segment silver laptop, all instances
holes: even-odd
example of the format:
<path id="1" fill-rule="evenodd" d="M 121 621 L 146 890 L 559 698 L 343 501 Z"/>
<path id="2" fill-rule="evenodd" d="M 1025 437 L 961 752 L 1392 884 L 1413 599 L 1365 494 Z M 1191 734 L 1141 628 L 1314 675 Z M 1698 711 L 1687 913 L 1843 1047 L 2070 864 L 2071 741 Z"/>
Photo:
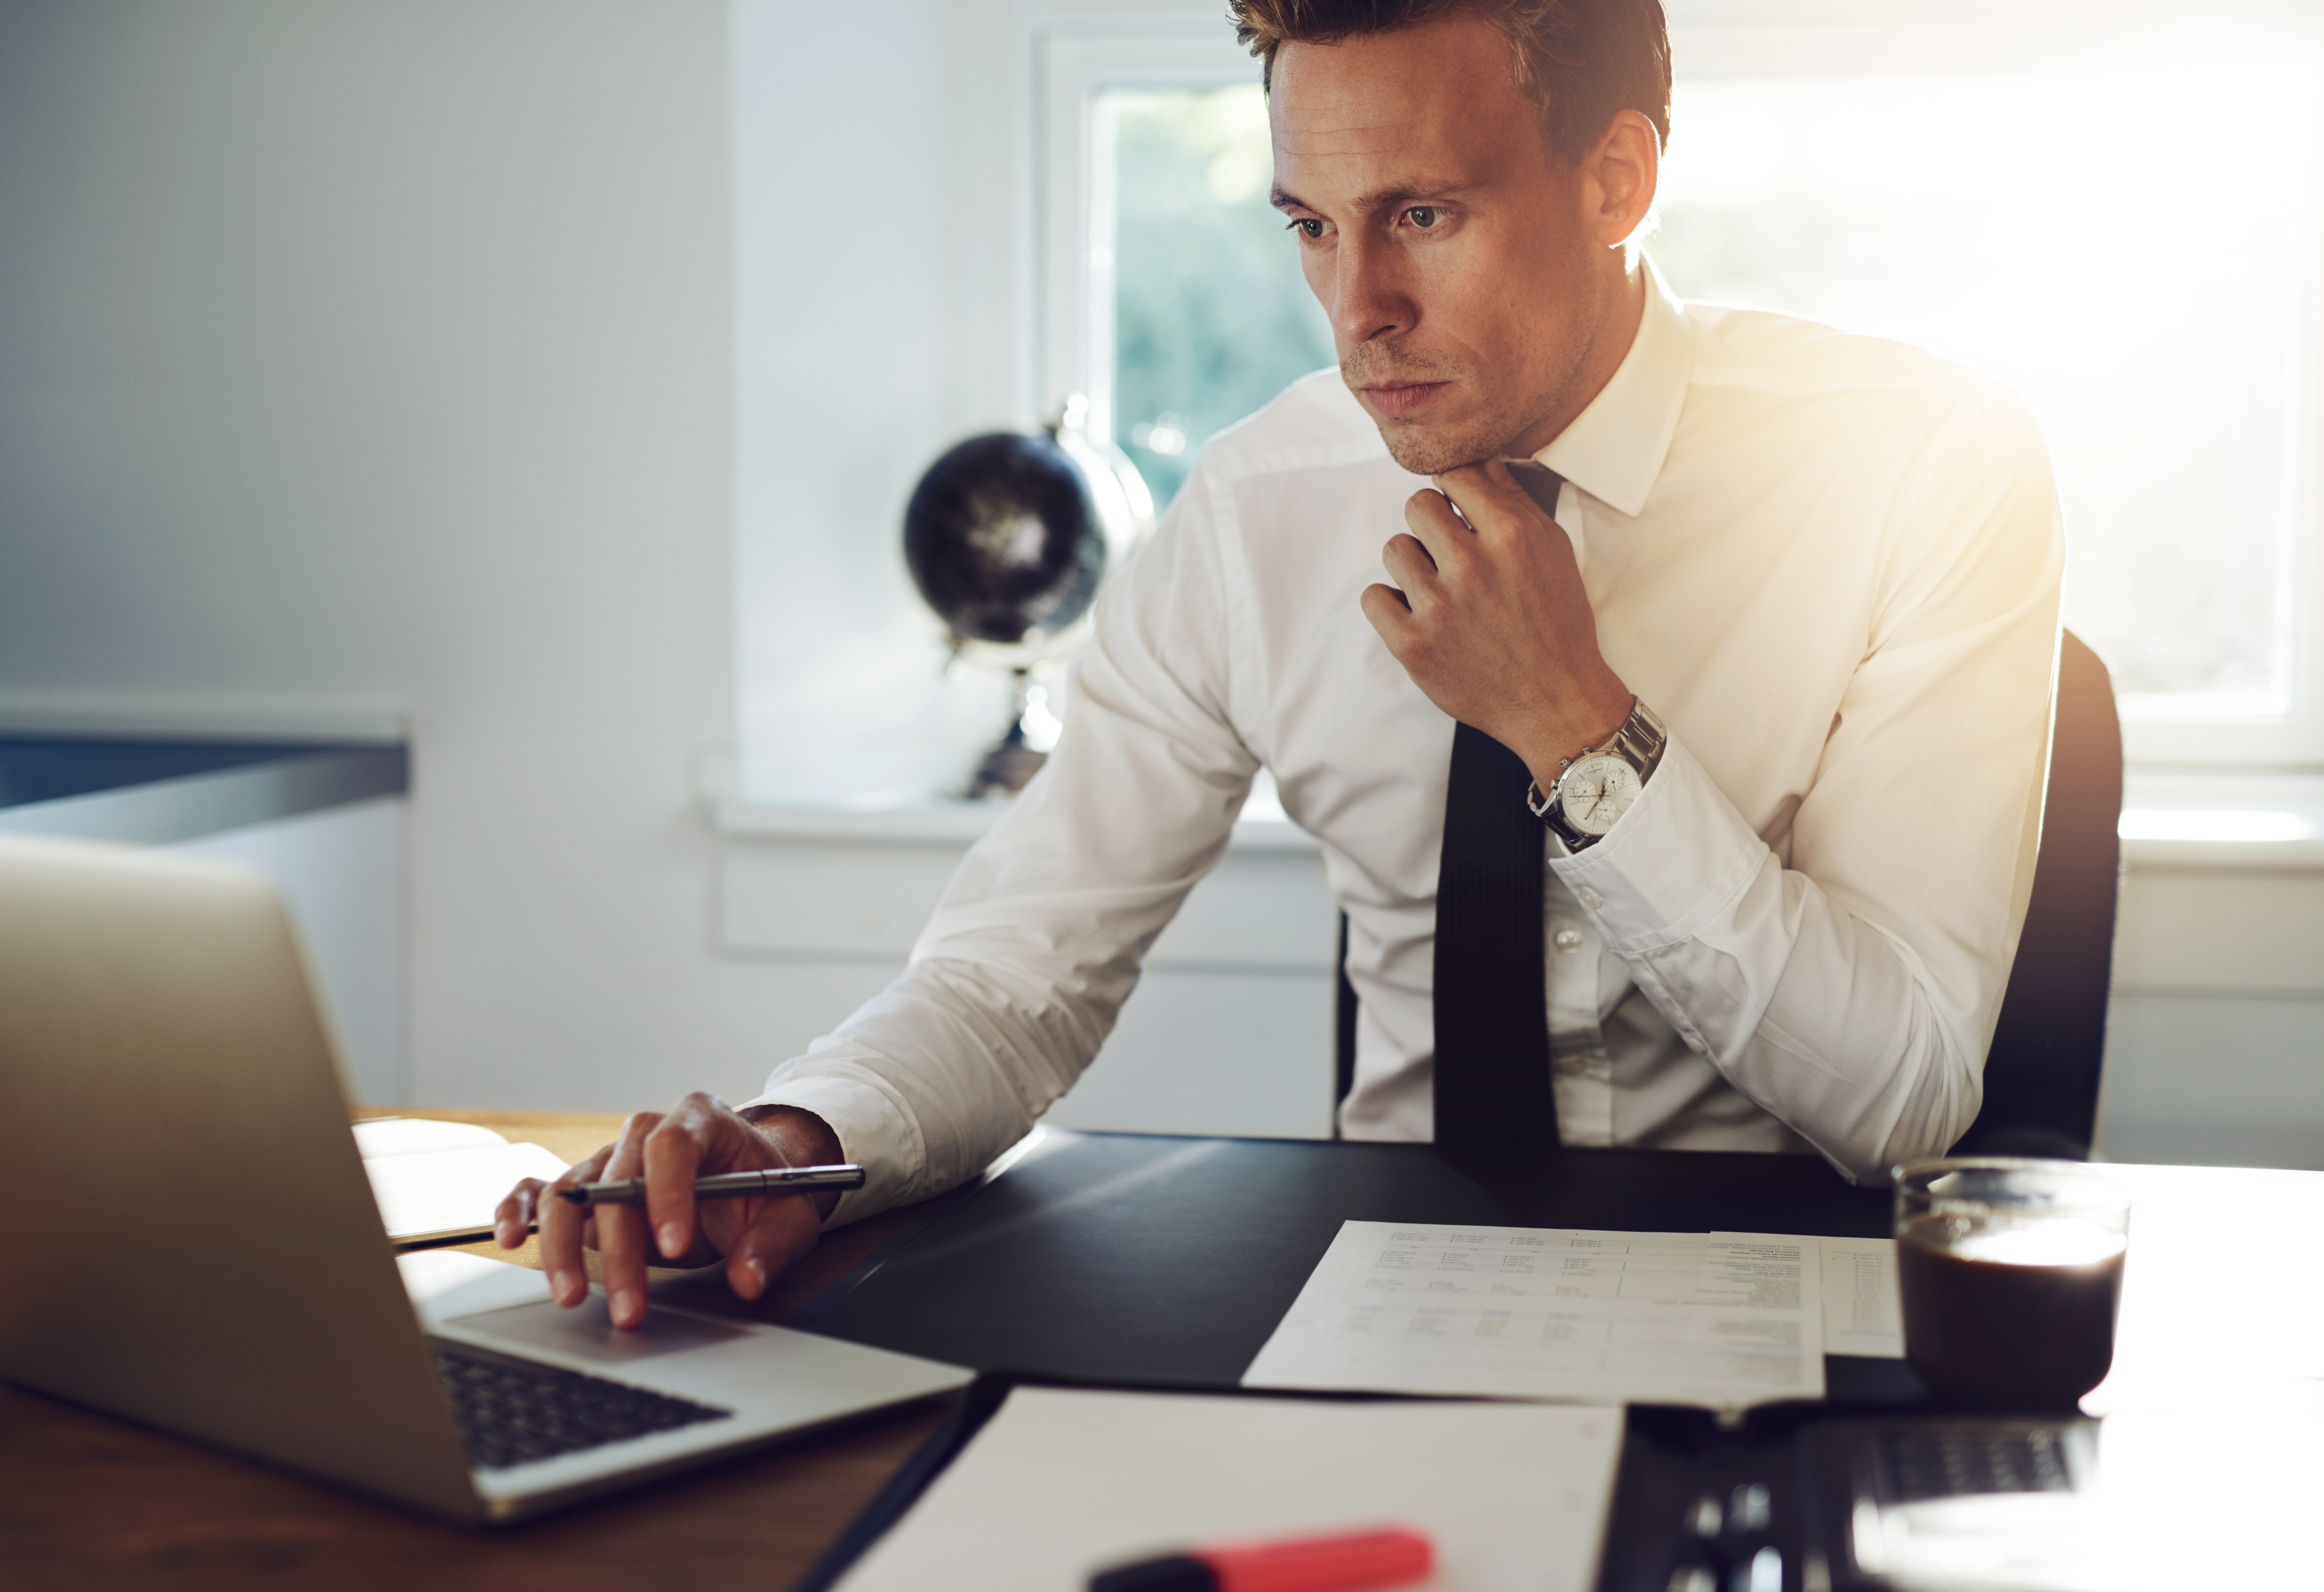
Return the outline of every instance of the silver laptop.
<path id="1" fill-rule="evenodd" d="M 11 1130 L 0 1164 L 0 1209 L 8 1211 L 10 1262 L 0 1287 L 0 1378 L 456 1520 L 505 1523 L 872 1409 L 964 1385 L 968 1372 L 907 1356 L 658 1305 L 642 1330 L 613 1330 L 601 1296 L 569 1312 L 552 1304 L 540 1273 L 456 1252 L 393 1256 L 354 1143 L 338 1069 L 290 924 L 265 882 L 230 868 L 144 851 L 0 836 L 0 1118 Z"/>

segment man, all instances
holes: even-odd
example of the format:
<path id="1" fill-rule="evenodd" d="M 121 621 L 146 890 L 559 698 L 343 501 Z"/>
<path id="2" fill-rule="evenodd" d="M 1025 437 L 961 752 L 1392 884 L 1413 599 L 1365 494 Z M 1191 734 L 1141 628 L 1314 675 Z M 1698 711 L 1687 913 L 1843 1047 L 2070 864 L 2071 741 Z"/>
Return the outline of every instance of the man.
<path id="1" fill-rule="evenodd" d="M 1097 1051 L 1151 941 L 1220 852 L 1255 771 L 1271 769 L 1289 814 L 1315 834 L 1351 930 L 1347 971 L 1360 1000 L 1355 1084 L 1340 1114 L 1345 1136 L 1818 1152 L 1854 1179 L 1950 1144 L 1969 1124 L 2033 873 L 2061 555 L 2055 490 L 2037 428 L 1998 385 L 1910 349 L 1775 316 L 1681 306 L 1637 254 L 1667 127 L 1668 54 L 1656 0 L 1240 0 L 1234 18 L 1268 68 L 1277 206 L 1334 332 L 1342 369 L 1305 380 L 1209 447 L 1157 536 L 1106 594 L 1060 750 L 962 870 L 899 979 L 737 1112 L 704 1094 L 640 1118 L 571 1176 L 648 1177 L 650 1209 L 580 1217 L 530 1183 L 502 1207 L 503 1244 L 537 1211 L 554 1293 L 583 1298 L 582 1242 L 599 1246 L 615 1321 L 641 1320 L 648 1256 L 725 1267 L 746 1297 L 815 1239 L 831 1197 L 691 1204 L 696 1172 L 857 1157 L 871 1175 L 842 1216 L 927 1195 L 970 1176 L 1026 1130 Z"/>

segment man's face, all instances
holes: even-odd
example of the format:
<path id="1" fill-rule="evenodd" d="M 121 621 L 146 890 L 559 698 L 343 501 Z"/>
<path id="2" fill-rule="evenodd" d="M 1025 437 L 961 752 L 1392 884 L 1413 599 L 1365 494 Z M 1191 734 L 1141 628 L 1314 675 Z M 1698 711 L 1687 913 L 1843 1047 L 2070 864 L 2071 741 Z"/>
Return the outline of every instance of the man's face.
<path id="1" fill-rule="evenodd" d="M 1354 37 L 1335 45 L 1285 44 L 1276 57 L 1269 103 L 1277 206 L 1291 221 L 1306 281 L 1331 318 L 1344 381 L 1378 423 L 1390 454 L 1406 472 L 1429 475 L 1496 456 L 1538 450 L 1573 415 L 1576 383 L 1612 312 L 1621 280 L 1584 224 L 1582 177 L 1546 148 L 1535 109 L 1515 85 L 1510 44 L 1491 25 L 1459 12 L 1424 27 Z"/>

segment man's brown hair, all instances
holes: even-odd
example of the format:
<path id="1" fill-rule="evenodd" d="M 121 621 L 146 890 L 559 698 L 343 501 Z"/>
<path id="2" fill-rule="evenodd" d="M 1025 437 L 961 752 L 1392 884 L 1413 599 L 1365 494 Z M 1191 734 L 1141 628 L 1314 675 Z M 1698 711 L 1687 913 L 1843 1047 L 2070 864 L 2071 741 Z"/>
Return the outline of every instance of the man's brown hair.
<path id="1" fill-rule="evenodd" d="M 1668 138 L 1671 63 L 1665 19 L 1660 0 L 1231 0 L 1229 13 L 1240 40 L 1262 60 L 1268 86 L 1277 52 L 1285 42 L 1333 44 L 1350 37 L 1403 30 L 1466 10 L 1494 26 L 1510 43 L 1518 87 L 1537 108 L 1547 145 L 1570 164 L 1586 156 L 1618 111 L 1632 108 L 1647 116 L 1663 142 Z"/>

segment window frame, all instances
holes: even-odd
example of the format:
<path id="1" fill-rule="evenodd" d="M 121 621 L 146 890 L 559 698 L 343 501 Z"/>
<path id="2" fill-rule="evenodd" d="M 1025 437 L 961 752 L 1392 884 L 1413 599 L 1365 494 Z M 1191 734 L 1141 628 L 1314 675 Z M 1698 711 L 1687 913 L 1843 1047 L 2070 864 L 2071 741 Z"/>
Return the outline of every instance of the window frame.
<path id="1" fill-rule="evenodd" d="M 1114 434 L 1114 279 L 1111 253 L 1115 224 L 1110 186 L 1101 177 L 1112 167 L 1112 138 L 1097 103 L 1105 92 L 1120 89 L 1222 87 L 1257 83 L 1260 67 L 1222 25 L 1211 23 L 1200 35 L 1101 36 L 1050 35 L 1043 40 L 1038 83 L 1043 157 L 1038 163 L 1039 248 L 1038 385 L 1044 414 L 1055 414 L 1076 392 L 1089 400 L 1088 428 L 1093 436 L 1111 442 Z"/>

